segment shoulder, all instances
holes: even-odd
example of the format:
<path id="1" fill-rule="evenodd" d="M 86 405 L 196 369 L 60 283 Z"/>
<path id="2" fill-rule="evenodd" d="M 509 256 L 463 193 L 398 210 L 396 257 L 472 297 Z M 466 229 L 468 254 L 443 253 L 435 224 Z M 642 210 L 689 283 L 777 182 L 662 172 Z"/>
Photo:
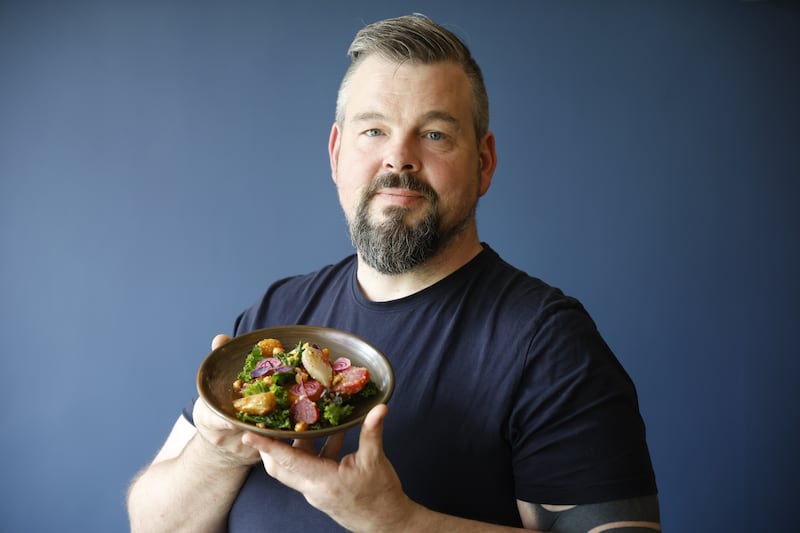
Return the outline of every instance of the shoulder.
<path id="1" fill-rule="evenodd" d="M 508 262 L 489 246 L 484 244 L 485 249 L 476 262 L 474 266 L 481 280 L 496 290 L 502 291 L 500 295 L 512 296 L 519 301 L 540 306 L 545 306 L 557 302 L 563 305 L 574 307 L 580 307 L 578 300 L 566 294 L 559 288 L 543 280 Z"/>
<path id="2" fill-rule="evenodd" d="M 299 293 L 304 294 L 318 291 L 322 288 L 326 287 L 333 283 L 341 283 L 350 280 L 349 276 L 354 273 L 356 262 L 356 258 L 354 254 L 343 259 L 338 262 L 326 265 L 314 271 L 302 274 L 295 275 L 278 280 L 272 283 L 268 288 L 264 297 L 280 293 Z"/>
<path id="3" fill-rule="evenodd" d="M 478 290 L 473 292 L 476 298 L 483 299 L 482 304 L 493 309 L 512 324 L 519 333 L 527 332 L 531 337 L 538 336 L 542 331 L 551 330 L 561 334 L 570 332 L 573 327 L 594 329 L 594 323 L 580 301 L 559 288 L 544 281 L 507 262 L 496 252 L 484 243 L 485 249 L 474 265 L 473 282 Z"/>
<path id="4" fill-rule="evenodd" d="M 234 329 L 235 335 L 263 327 L 288 323 L 302 323 L 304 313 L 335 295 L 341 294 L 345 287 L 350 284 L 354 275 L 356 262 L 355 256 L 351 255 L 338 262 L 324 266 L 315 271 L 282 278 L 270 284 L 260 298 L 236 318 Z"/>

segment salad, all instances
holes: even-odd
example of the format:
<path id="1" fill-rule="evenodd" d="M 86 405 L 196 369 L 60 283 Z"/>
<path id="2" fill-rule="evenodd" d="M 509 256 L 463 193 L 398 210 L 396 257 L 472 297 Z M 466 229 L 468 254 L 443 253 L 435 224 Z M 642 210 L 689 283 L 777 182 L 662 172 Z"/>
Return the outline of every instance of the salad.
<path id="1" fill-rule="evenodd" d="M 233 384 L 235 398 L 233 404 L 239 419 L 262 428 L 301 431 L 330 427 L 339 425 L 353 412 L 354 406 L 360 399 L 372 396 L 378 392 L 377 385 L 371 380 L 368 368 L 354 366 L 348 357 L 338 357 L 331 362 L 329 350 L 318 345 L 301 341 L 288 353 L 279 339 L 269 338 L 258 341 L 247 356 L 242 370 Z"/>

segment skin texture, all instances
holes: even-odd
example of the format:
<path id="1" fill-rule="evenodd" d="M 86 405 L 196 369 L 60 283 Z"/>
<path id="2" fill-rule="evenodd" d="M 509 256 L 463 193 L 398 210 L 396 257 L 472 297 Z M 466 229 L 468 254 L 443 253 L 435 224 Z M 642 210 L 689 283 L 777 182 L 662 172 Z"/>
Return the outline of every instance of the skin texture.
<path id="1" fill-rule="evenodd" d="M 482 250 L 473 216 L 478 199 L 488 191 L 497 163 L 494 135 L 490 132 L 480 139 L 475 137 L 469 82 L 459 66 L 447 62 L 428 65 L 390 63 L 370 56 L 359 65 L 349 85 L 343 122 L 332 125 L 329 144 L 331 171 L 346 218 L 352 221 L 376 177 L 387 172 L 412 174 L 435 193 L 440 232 L 451 236 L 425 261 L 407 272 L 386 274 L 370 266 L 359 254 L 357 277 L 362 291 L 371 300 L 384 301 L 410 295 L 453 273 Z M 340 458 L 343 435 L 331 436 L 321 450 L 314 449 L 311 441 L 296 440 L 292 445 L 234 428 L 215 415 L 199 399 L 194 410 L 196 429 L 180 418 L 157 457 L 131 484 L 128 500 L 132 531 L 224 531 L 228 511 L 251 465 L 260 462 L 266 473 L 304 496 L 308 502 L 353 532 L 487 532 L 520 531 L 514 528 L 485 524 L 437 513 L 407 498 L 399 477 L 383 451 L 383 421 L 390 414 L 384 404 L 372 409 L 361 426 L 357 451 Z M 517 501 L 525 529 L 558 533 L 645 532 L 660 531 L 656 496 L 589 505 L 557 506 Z M 378 227 L 389 219 L 389 211 L 403 209 L 403 223 L 414 226 L 435 207 L 426 196 L 403 187 L 383 187 L 365 203 L 367 222 Z M 225 336 L 216 337 L 213 347 L 227 341 Z"/>

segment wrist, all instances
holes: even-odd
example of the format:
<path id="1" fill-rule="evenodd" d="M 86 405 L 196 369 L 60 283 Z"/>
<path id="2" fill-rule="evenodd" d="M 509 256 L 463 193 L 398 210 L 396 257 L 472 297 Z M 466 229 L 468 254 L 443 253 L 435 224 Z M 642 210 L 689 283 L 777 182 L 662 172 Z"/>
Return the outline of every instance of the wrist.
<path id="1" fill-rule="evenodd" d="M 191 443 L 194 451 L 195 459 L 200 462 L 209 467 L 224 470 L 228 470 L 234 468 L 248 469 L 260 459 L 256 453 L 254 456 L 243 456 L 232 451 L 216 443 L 211 441 L 198 430 Z"/>
<path id="2" fill-rule="evenodd" d="M 413 501 L 404 494 L 401 503 L 393 508 L 391 516 L 384 516 L 380 526 L 371 528 L 363 533 L 419 533 L 423 531 L 427 531 L 426 527 L 429 522 L 425 517 L 432 513 L 429 509 Z"/>

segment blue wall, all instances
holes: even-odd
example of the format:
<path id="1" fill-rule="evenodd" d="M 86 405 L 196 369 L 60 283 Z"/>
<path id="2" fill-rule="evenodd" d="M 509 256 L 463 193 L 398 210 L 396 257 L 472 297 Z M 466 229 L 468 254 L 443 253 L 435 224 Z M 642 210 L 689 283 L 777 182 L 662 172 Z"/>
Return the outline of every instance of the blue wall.
<path id="1" fill-rule="evenodd" d="M 216 332 L 229 331 L 234 317 L 276 277 L 314 269 L 351 251 L 328 168 L 326 145 L 338 81 L 347 63 L 345 48 L 363 21 L 421 11 L 462 34 L 482 64 L 493 103 L 492 127 L 498 138 L 500 163 L 492 188 L 478 210 L 481 236 L 510 261 L 582 299 L 637 384 L 660 488 L 665 530 L 684 533 L 787 530 L 799 478 L 797 305 L 800 294 L 798 142 L 800 138 L 800 8 L 787 2 L 706 1 L 702 2 L 492 2 L 490 8 L 456 0 L 431 2 L 292 2 L 118 2 L 80 2 L 0 1 L 0 335 L 3 340 L 0 524 L 1 531 L 125 531 L 124 491 L 131 476 L 149 461 L 194 389 L 194 374 Z M 315 216 L 292 217 L 300 202 Z"/>

